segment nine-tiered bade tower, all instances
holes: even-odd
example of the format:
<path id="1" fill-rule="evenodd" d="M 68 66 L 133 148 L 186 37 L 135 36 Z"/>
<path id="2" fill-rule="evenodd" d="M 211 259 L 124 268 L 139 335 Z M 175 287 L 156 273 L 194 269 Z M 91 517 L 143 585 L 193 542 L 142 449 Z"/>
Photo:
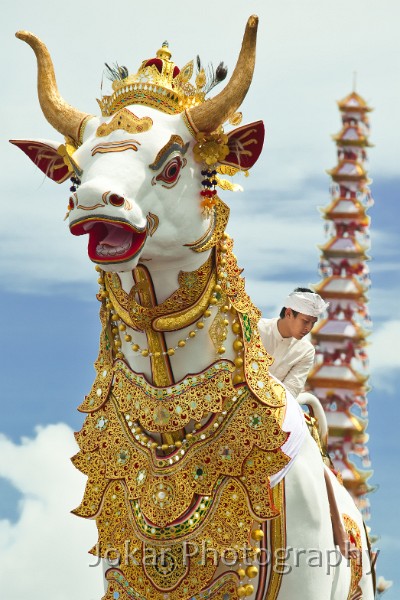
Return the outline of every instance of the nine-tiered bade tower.
<path id="1" fill-rule="evenodd" d="M 328 450 L 334 466 L 341 475 L 345 486 L 354 498 L 365 519 L 369 517 L 369 501 L 366 495 L 372 489 L 367 482 L 373 471 L 365 470 L 370 464 L 367 446 L 368 436 L 366 432 L 367 423 L 368 359 L 365 348 L 367 344 L 368 329 L 371 324 L 366 305 L 370 282 L 368 265 L 369 231 L 370 219 L 366 213 L 373 203 L 368 185 L 366 149 L 370 146 L 368 139 L 369 132 L 368 113 L 372 110 L 355 91 L 338 103 L 343 125 L 341 131 L 334 137 L 337 147 L 338 164 L 328 172 L 332 179 L 330 205 L 322 210 L 328 242 L 320 247 L 321 253 L 319 268 L 322 281 L 313 288 L 330 304 L 326 318 L 320 321 L 311 334 L 316 348 L 316 363 L 308 378 L 308 387 L 321 401 L 326 412 L 329 429 Z"/>

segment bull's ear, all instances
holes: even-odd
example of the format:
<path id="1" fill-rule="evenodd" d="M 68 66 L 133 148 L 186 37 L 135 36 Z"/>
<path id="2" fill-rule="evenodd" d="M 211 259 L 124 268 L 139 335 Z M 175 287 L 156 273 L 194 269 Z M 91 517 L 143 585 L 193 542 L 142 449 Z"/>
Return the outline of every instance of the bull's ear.
<path id="1" fill-rule="evenodd" d="M 62 183 L 70 177 L 73 172 L 71 166 L 67 165 L 59 150 L 65 146 L 55 142 L 44 140 L 10 140 L 10 142 L 22 150 L 47 177 L 58 183 Z"/>
<path id="2" fill-rule="evenodd" d="M 228 145 L 230 152 L 221 163 L 239 168 L 246 171 L 252 167 L 260 156 L 263 147 L 265 132 L 263 121 L 258 121 L 253 123 L 240 127 L 228 133 Z"/>

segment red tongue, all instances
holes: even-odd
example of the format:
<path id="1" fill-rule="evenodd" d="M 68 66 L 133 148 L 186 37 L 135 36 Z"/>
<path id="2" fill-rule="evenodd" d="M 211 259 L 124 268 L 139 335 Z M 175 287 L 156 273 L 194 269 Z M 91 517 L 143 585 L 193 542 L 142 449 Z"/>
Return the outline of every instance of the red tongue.
<path id="1" fill-rule="evenodd" d="M 133 234 L 129 231 L 121 227 L 118 227 L 114 225 L 111 229 L 107 228 L 107 233 L 105 237 L 98 242 L 102 245 L 107 245 L 113 247 L 123 246 L 127 242 L 128 242 Z"/>

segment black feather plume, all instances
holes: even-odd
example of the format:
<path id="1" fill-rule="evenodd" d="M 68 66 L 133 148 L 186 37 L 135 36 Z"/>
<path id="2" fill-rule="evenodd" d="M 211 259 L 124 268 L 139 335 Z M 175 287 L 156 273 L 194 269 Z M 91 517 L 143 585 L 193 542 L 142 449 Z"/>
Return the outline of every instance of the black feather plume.
<path id="1" fill-rule="evenodd" d="M 228 72 L 228 68 L 225 66 L 223 62 L 220 62 L 215 72 L 216 80 L 217 84 L 223 81 L 226 77 Z"/>
<path id="2" fill-rule="evenodd" d="M 117 62 L 113 64 L 115 65 L 111 66 L 106 63 L 105 64 L 105 74 L 108 79 L 112 81 L 125 79 L 128 75 L 129 73 L 127 67 L 123 66 L 119 66 Z"/>
<path id="3" fill-rule="evenodd" d="M 212 64 L 208 65 L 207 82 L 205 89 L 205 94 L 209 93 L 214 87 L 220 83 L 226 78 L 228 70 L 224 63 L 220 62 L 216 70 L 214 72 L 214 68 Z"/>
<path id="4" fill-rule="evenodd" d="M 206 79 L 206 83 L 203 89 L 204 93 L 206 94 L 211 91 L 214 87 L 220 83 L 226 78 L 228 70 L 224 63 L 220 62 L 215 71 L 212 63 L 208 65 L 207 70 Z M 199 55 L 197 55 L 196 60 L 196 65 L 198 74 L 203 68 L 203 66 Z"/>

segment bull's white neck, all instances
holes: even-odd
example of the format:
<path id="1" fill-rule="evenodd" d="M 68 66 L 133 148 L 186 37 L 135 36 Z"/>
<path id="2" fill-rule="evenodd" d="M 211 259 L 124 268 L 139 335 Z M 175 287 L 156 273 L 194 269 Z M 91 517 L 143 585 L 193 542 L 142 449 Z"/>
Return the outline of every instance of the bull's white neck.
<path id="1" fill-rule="evenodd" d="M 181 271 L 191 272 L 196 270 L 206 262 L 210 255 L 210 251 L 198 254 L 192 253 L 187 255 L 186 259 L 178 264 L 170 261 L 164 263 L 148 260 L 138 263 L 144 266 L 148 270 L 152 280 L 158 303 L 162 302 L 176 291 L 179 287 L 178 280 L 178 276 Z M 128 294 L 134 284 L 133 273 L 131 271 L 118 273 L 124 289 Z"/>
<path id="2" fill-rule="evenodd" d="M 198 330 L 196 324 L 163 334 L 167 348 L 175 348 L 175 354 L 169 357 L 173 379 L 176 383 L 190 373 L 198 373 L 204 370 L 211 364 L 220 358 L 234 360 L 235 353 L 232 347 L 235 337 L 228 325 L 226 329 L 227 338 L 224 344 L 226 351 L 223 356 L 219 355 L 209 334 L 210 329 L 218 312 L 218 308 L 214 306 L 209 306 L 210 316 L 201 319 L 205 326 Z M 150 274 L 158 304 L 160 304 L 173 294 L 179 287 L 178 276 L 181 271 L 192 272 L 200 268 L 210 256 L 210 251 L 202 253 L 192 253 L 187 255 L 187 260 L 177 264 L 152 263 L 152 261 L 146 261 L 142 263 Z M 138 332 L 128 328 L 126 333 L 132 336 L 132 341 L 126 342 L 121 334 L 122 351 L 126 360 L 133 371 L 145 374 L 149 381 L 154 380 L 150 358 L 132 350 L 132 343 L 138 344 L 141 349 L 149 347 L 149 340 L 145 333 Z M 121 272 L 119 276 L 124 290 L 128 294 L 135 283 L 133 272 Z M 180 347 L 178 343 L 185 341 L 184 347 Z M 195 330 L 195 336 L 190 338 L 190 334 Z M 231 322 L 231 317 L 228 312 L 227 319 Z"/>

